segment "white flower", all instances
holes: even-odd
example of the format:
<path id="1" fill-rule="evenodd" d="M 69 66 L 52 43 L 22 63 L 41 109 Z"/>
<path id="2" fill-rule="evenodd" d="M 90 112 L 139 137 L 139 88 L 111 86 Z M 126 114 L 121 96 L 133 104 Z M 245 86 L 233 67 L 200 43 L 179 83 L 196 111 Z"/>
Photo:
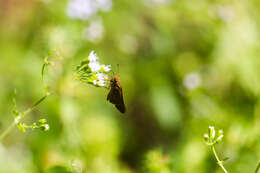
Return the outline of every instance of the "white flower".
<path id="1" fill-rule="evenodd" d="M 98 9 L 93 6 L 94 5 L 92 1 L 90 0 L 70 0 L 68 4 L 67 11 L 67 15 L 71 18 L 79 19 L 83 20 L 87 20 L 96 13 Z"/>
<path id="2" fill-rule="evenodd" d="M 195 72 L 194 73 L 190 73 L 185 76 L 183 83 L 186 88 L 191 90 L 195 89 L 199 87 L 201 83 L 201 78 L 199 74 Z"/>
<path id="3" fill-rule="evenodd" d="M 104 87 L 106 84 L 107 78 L 108 80 L 108 75 L 107 75 L 103 73 L 96 73 L 98 74 L 94 74 L 96 79 L 94 81 L 93 79 L 93 84 L 97 86 Z"/>
<path id="4" fill-rule="evenodd" d="M 112 1 L 110 0 L 69 0 L 67 8 L 67 14 L 70 18 L 75 19 L 87 20 L 92 19 L 90 18 L 96 15 L 96 14 L 99 10 L 104 11 L 109 11 L 112 7 Z M 43 0 L 46 1 L 51 1 L 49 0 Z"/>
<path id="5" fill-rule="evenodd" d="M 209 137 L 209 135 L 208 134 L 204 134 L 204 138 L 208 139 Z"/>
<path id="6" fill-rule="evenodd" d="M 95 2 L 95 6 L 103 11 L 109 11 L 112 7 L 112 1 L 110 0 L 96 0 Z"/>
<path id="7" fill-rule="evenodd" d="M 101 69 L 102 67 L 105 72 L 109 72 L 111 69 L 111 65 L 101 65 Z"/>
<path id="8" fill-rule="evenodd" d="M 98 80 L 98 84 L 97 82 L 98 86 L 104 87 L 102 86 L 105 86 L 105 81 L 104 80 L 100 80 L 99 82 Z"/>
<path id="9" fill-rule="evenodd" d="M 99 81 L 100 80 L 104 80 L 104 74 L 102 73 L 97 73 L 96 75 Z"/>
<path id="10" fill-rule="evenodd" d="M 88 58 L 90 62 L 96 62 L 98 59 L 98 57 L 94 51 L 92 50 L 90 53 Z"/>
<path id="11" fill-rule="evenodd" d="M 101 73 L 97 73 L 96 75 L 97 79 L 95 82 L 96 83 L 93 82 L 96 86 L 96 84 L 99 86 L 105 86 L 105 83 L 108 78 L 109 77 L 105 74 Z"/>
<path id="12" fill-rule="evenodd" d="M 98 20 L 91 21 L 89 26 L 84 29 L 82 33 L 82 35 L 83 39 L 84 39 L 91 42 L 96 43 L 100 42 L 102 40 L 104 33 L 104 29 L 101 19 L 96 19 Z"/>
<path id="13" fill-rule="evenodd" d="M 92 72 L 98 72 L 101 68 L 101 67 L 98 62 L 90 62 L 88 65 L 90 68 Z"/>
<path id="14" fill-rule="evenodd" d="M 49 129 L 49 125 L 47 124 L 45 124 L 45 131 L 48 131 Z"/>
<path id="15" fill-rule="evenodd" d="M 94 85 L 103 87 L 104 85 L 105 87 L 105 80 L 94 80 L 93 83 Z"/>

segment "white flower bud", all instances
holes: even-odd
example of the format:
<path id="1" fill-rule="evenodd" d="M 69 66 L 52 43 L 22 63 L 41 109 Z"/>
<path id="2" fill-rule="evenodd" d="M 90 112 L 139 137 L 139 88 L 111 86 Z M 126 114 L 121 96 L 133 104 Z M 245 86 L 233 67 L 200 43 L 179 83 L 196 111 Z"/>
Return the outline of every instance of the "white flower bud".
<path id="1" fill-rule="evenodd" d="M 219 136 L 218 137 L 216 140 L 217 143 L 221 142 L 224 136 L 223 134 Z"/>
<path id="2" fill-rule="evenodd" d="M 204 136 L 204 138 L 205 142 L 209 142 L 209 135 L 205 133 Z"/>
<path id="3" fill-rule="evenodd" d="M 215 136 L 215 131 L 214 126 L 209 126 L 209 137 L 211 140 L 212 142 L 214 140 Z"/>

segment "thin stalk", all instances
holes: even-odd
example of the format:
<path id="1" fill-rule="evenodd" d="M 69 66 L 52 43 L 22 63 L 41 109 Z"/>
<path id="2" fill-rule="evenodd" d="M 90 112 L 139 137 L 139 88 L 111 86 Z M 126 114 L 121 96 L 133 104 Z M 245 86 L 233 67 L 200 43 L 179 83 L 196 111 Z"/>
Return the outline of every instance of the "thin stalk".
<path id="1" fill-rule="evenodd" d="M 14 120 L 10 126 L 9 124 L 9 126 L 0 136 L 0 142 L 16 125 L 16 123 Z"/>
<path id="2" fill-rule="evenodd" d="M 258 171 L 260 168 L 260 164 L 259 162 L 255 171 L 255 173 L 258 173 Z"/>
<path id="3" fill-rule="evenodd" d="M 49 94 L 47 94 L 41 98 L 33 104 L 33 106 L 29 108 L 22 113 L 17 117 L 14 120 L 8 127 L 6 130 L 4 130 L 0 136 L 0 141 L 4 139 L 3 138 L 7 136 L 14 127 L 28 114 L 38 105 L 43 101 L 44 101 Z"/>
<path id="4" fill-rule="evenodd" d="M 216 159 L 218 164 L 222 169 L 225 173 L 229 173 L 228 172 L 225 168 L 223 164 L 223 161 L 220 160 L 216 152 L 214 145 L 211 146 L 213 147 L 211 147 Z"/>

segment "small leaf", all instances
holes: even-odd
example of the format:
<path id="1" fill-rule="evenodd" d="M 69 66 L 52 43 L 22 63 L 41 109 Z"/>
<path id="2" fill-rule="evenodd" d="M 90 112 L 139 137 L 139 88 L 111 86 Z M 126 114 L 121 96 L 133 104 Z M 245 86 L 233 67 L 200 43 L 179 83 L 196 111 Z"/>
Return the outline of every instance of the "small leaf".
<path id="1" fill-rule="evenodd" d="M 44 96 L 39 100 L 35 103 L 34 104 L 32 107 L 33 108 L 37 106 L 38 105 L 47 98 L 47 95 Z"/>
<path id="2" fill-rule="evenodd" d="M 17 92 L 15 88 L 14 93 L 14 95 L 12 99 L 13 101 L 14 106 L 13 107 L 13 112 L 12 110 L 14 117 L 16 117 L 20 115 L 20 114 L 17 109 L 16 96 Z"/>
<path id="3" fill-rule="evenodd" d="M 44 71 L 46 66 L 45 62 L 42 67 L 41 73 L 42 79 L 43 81 L 44 75 Z"/>
<path id="4" fill-rule="evenodd" d="M 45 119 L 41 119 L 37 121 L 40 123 L 46 123 L 48 121 Z"/>
<path id="5" fill-rule="evenodd" d="M 44 64 L 43 62 L 41 73 L 42 81 L 44 81 L 44 74 L 46 67 L 51 63 L 48 61 L 48 57 L 45 57 L 44 60 Z"/>
<path id="6" fill-rule="evenodd" d="M 18 129 L 24 133 L 26 132 L 24 125 L 22 123 L 18 123 L 17 125 Z"/>
<path id="7" fill-rule="evenodd" d="M 229 158 L 230 157 L 226 157 L 222 159 L 223 162 L 227 161 Z"/>

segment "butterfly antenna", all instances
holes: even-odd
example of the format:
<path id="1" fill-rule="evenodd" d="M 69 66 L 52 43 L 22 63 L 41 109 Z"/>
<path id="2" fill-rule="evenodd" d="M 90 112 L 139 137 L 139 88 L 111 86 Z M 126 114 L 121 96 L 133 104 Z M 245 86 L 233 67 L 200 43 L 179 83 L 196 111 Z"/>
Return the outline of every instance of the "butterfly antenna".
<path id="1" fill-rule="evenodd" d="M 117 64 L 117 72 L 119 75 L 119 64 Z"/>
<path id="2" fill-rule="evenodd" d="M 115 72 L 113 70 L 111 71 L 113 76 L 115 75 Z"/>

